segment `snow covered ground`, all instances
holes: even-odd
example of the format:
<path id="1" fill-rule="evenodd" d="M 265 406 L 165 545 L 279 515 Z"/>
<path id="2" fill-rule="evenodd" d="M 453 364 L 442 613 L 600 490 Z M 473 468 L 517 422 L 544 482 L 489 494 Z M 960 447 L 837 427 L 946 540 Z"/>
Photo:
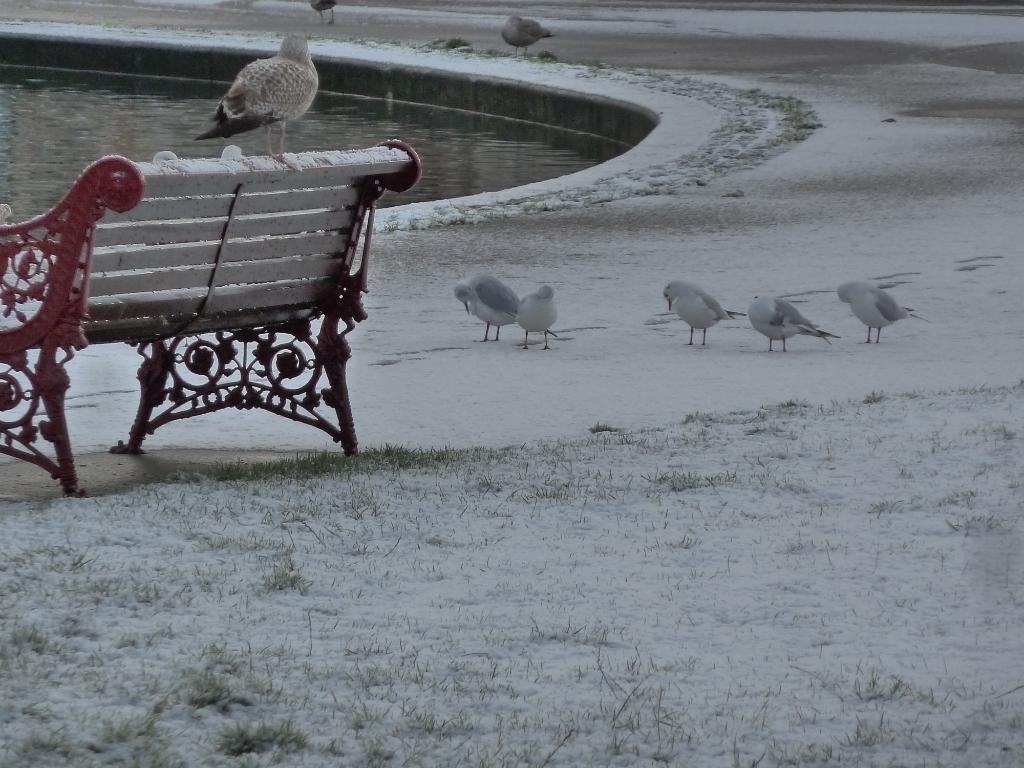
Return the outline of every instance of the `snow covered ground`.
<path id="1" fill-rule="evenodd" d="M 754 410 L 691 415 L 661 429 L 636 432 L 598 431 L 585 440 L 538 443 L 502 451 L 437 452 L 407 467 L 291 481 L 202 482 L 153 486 L 110 498 L 56 501 L 44 508 L 10 505 L 3 509 L 0 717 L 4 765 L 381 765 L 1018 765 L 1024 757 L 1024 657 L 1020 652 L 1024 566 L 1020 520 L 1024 494 L 1019 472 L 1024 387 L 867 396 L 864 400 L 819 406 L 797 401 Z"/>
<path id="2" fill-rule="evenodd" d="M 436 66 L 545 79 L 549 84 L 622 93 L 667 113 L 659 132 L 629 163 L 554 186 L 402 212 L 377 240 L 368 320 L 353 334 L 352 397 L 361 442 L 437 448 L 430 454 L 387 453 L 412 465 L 309 479 L 149 486 L 108 498 L 0 505 L 0 765 L 865 765 L 1024 765 L 1023 561 L 1021 551 L 1024 322 L 1020 314 L 1019 197 L 1021 77 L 957 62 L 1024 38 L 1024 18 L 946 14 L 727 12 L 713 20 L 722 41 L 829 40 L 837 55 L 851 37 L 907 46 L 885 59 L 752 74 L 723 59 L 705 72 L 611 71 L 362 45 L 362 56 L 427 57 Z M 710 329 L 707 347 L 687 347 L 685 324 L 666 312 L 660 290 L 673 277 L 701 283 L 731 309 L 743 311 L 755 293 L 785 294 L 840 340 L 793 339 L 786 354 L 772 353 L 742 318 Z M 555 287 L 560 316 L 552 351 L 520 350 L 514 328 L 489 344 L 450 293 L 460 277 L 481 270 L 496 273 L 524 294 L 545 281 Z M 134 402 L 134 353 L 91 347 L 77 361 L 71 433 L 81 451 L 123 438 Z M 318 435 L 245 412 L 160 430 L 147 446 L 319 448 Z M 877 277 L 928 320 L 901 320 L 877 346 L 833 291 L 841 281 Z M 799 144 L 780 146 L 782 125 L 762 95 L 802 99 L 824 125 Z M 623 46 L 650 33 L 619 19 Z M 671 10 L 650 9 L 634 20 L 640 26 Z M 316 41 L 325 56 L 343 43 Z"/>

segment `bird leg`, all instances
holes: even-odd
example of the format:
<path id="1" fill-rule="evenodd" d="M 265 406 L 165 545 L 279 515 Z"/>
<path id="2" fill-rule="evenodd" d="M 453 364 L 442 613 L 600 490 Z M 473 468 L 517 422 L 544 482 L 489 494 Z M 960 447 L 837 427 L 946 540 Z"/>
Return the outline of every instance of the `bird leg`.
<path id="1" fill-rule="evenodd" d="M 693 343 L 693 330 L 694 330 L 691 326 L 690 331 L 690 339 L 688 343 L 688 345 L 692 345 Z"/>
<path id="2" fill-rule="evenodd" d="M 490 323 L 485 321 L 486 322 L 485 329 L 485 336 L 483 340 L 481 341 L 485 342 L 489 341 L 489 335 Z"/>
<path id="3" fill-rule="evenodd" d="M 495 339 L 493 340 L 498 341 L 499 339 L 500 329 L 501 325 L 497 325 L 496 328 L 496 332 Z"/>
<path id="4" fill-rule="evenodd" d="M 706 334 L 707 328 L 703 329 L 702 342 L 702 346 L 706 344 Z"/>
<path id="5" fill-rule="evenodd" d="M 329 24 L 333 25 L 335 22 L 335 10 L 332 6 L 331 11 Z"/>
<path id="6" fill-rule="evenodd" d="M 543 349 L 545 350 L 549 350 L 550 348 L 548 344 L 548 338 L 549 331 L 545 330 L 544 333 L 544 345 Z"/>
<path id="7" fill-rule="evenodd" d="M 783 348 L 783 352 L 786 352 L 786 340 L 784 337 L 782 340 Z"/>
<path id="8" fill-rule="evenodd" d="M 881 327 L 879 327 L 876 331 L 876 344 L 881 342 L 880 341 L 880 337 Z"/>
<path id="9" fill-rule="evenodd" d="M 528 349 L 528 339 L 529 331 L 526 331 L 525 334 L 524 344 L 522 348 L 524 349 Z"/>

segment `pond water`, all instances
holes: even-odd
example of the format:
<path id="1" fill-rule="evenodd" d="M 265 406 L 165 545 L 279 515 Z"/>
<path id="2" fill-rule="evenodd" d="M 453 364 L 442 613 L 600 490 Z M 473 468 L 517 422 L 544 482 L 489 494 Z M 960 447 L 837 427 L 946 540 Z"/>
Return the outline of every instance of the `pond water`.
<path id="1" fill-rule="evenodd" d="M 135 160 L 149 160 L 158 151 L 168 149 L 183 157 L 216 157 L 227 143 L 238 144 L 246 154 L 266 154 L 265 132 L 261 129 L 223 139 L 196 142 L 192 138 L 207 129 L 226 85 L 201 81 L 113 76 L 108 74 L 0 67 L 0 201 L 12 204 L 15 222 L 43 212 L 59 200 L 82 169 L 103 154 L 120 154 Z M 595 136 L 481 114 L 321 92 L 305 117 L 288 125 L 287 150 L 364 148 L 390 138 L 401 138 L 419 151 L 424 164 L 424 177 L 416 187 L 400 196 L 385 196 L 382 205 L 448 198 L 511 187 L 571 173 L 621 154 L 629 145 Z"/>

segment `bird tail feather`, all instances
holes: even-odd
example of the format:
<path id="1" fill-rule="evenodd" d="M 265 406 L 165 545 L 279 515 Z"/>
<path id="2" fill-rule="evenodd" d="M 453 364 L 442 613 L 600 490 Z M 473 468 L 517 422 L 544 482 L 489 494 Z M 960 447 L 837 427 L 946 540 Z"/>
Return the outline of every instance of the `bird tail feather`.
<path id="1" fill-rule="evenodd" d="M 829 338 L 840 338 L 839 336 L 813 326 L 801 325 L 798 328 L 799 333 L 818 337 L 830 344 Z"/>
<path id="2" fill-rule="evenodd" d="M 745 317 L 748 316 L 744 313 L 729 310 L 725 310 L 730 319 L 734 319 L 738 317 Z"/>
<path id="3" fill-rule="evenodd" d="M 267 123 L 266 119 L 260 116 L 244 116 L 219 120 L 214 127 L 193 139 L 200 140 L 220 137 L 225 138 L 257 128 Z M 220 111 L 217 116 L 220 117 Z"/>

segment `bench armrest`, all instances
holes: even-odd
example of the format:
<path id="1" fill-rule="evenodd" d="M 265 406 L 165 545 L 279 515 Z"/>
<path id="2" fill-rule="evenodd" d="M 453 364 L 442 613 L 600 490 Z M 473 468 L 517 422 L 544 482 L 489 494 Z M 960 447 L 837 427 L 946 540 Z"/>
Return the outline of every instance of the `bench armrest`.
<path id="1" fill-rule="evenodd" d="M 84 170 L 62 201 L 47 213 L 17 224 L 0 226 L 0 357 L 18 354 L 41 344 L 44 338 L 58 346 L 82 347 L 86 344 L 80 324 L 86 314 L 87 286 L 95 226 L 108 208 L 120 212 L 134 207 L 142 197 L 144 186 L 143 176 L 131 161 L 119 156 L 107 156 L 96 161 Z"/>

